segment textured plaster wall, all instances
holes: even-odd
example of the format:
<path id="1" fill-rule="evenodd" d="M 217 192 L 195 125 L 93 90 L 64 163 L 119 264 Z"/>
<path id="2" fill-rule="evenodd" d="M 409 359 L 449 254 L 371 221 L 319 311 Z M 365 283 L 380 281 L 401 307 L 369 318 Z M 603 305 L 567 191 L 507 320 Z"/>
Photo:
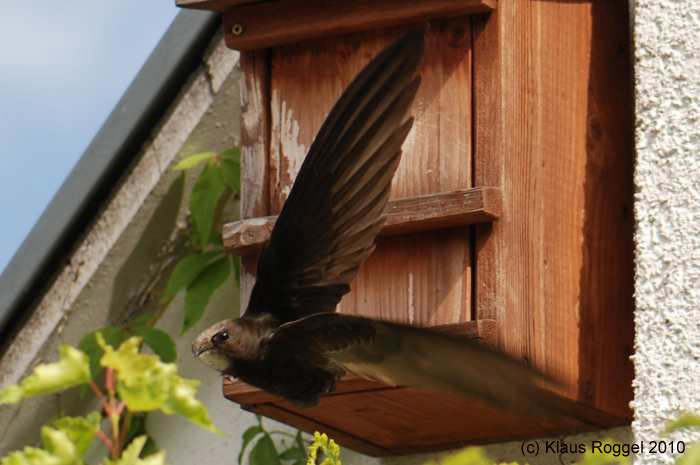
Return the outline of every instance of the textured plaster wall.
<path id="1" fill-rule="evenodd" d="M 685 409 L 700 413 L 700 3 L 696 0 L 636 0 L 633 13 L 635 46 L 637 162 L 635 176 L 636 189 L 635 212 L 637 220 L 636 247 L 636 338 L 634 362 L 636 372 L 633 429 L 637 442 L 658 439 L 665 422 Z M 643 455 L 637 461 L 641 464 L 672 463 L 672 457 Z M 689 439 L 691 434 L 674 436 Z"/>

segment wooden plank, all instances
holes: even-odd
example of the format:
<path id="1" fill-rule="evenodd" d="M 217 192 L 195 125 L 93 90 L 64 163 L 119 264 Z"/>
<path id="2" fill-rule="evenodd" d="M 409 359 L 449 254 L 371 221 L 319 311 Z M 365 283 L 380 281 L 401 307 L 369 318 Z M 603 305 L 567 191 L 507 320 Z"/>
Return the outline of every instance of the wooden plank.
<path id="1" fill-rule="evenodd" d="M 627 2 L 538 2 L 516 0 L 502 3 L 489 21 L 474 16 L 475 142 L 475 184 L 497 185 L 503 188 L 503 215 L 499 221 L 477 229 L 476 305 L 478 318 L 494 318 L 508 323 L 501 326 L 499 338 L 504 349 L 515 356 L 527 357 L 534 365 L 575 388 L 562 393 L 619 417 L 630 417 L 632 367 L 628 358 L 632 344 L 632 222 L 630 212 L 632 197 L 632 131 Z"/>
<path id="2" fill-rule="evenodd" d="M 232 7 L 245 4 L 258 3 L 265 0 L 176 0 L 176 6 L 183 8 L 207 10 L 219 12 L 221 13 Z"/>
<path id="3" fill-rule="evenodd" d="M 633 397 L 631 385 L 635 373 L 630 358 L 633 352 L 634 227 L 633 209 L 634 195 L 633 171 L 634 163 L 634 126 L 633 79 L 631 67 L 631 49 L 628 1 L 606 2 L 599 0 L 592 4 L 591 52 L 589 72 L 590 76 L 586 126 L 586 175 L 585 214 L 583 234 L 590 244 L 584 251 L 583 266 L 579 274 L 582 292 L 581 307 L 589 310 L 581 314 L 581 330 L 579 362 L 582 368 L 580 376 L 580 394 L 583 399 L 600 409 L 630 418 L 632 414 L 629 404 Z"/>
<path id="4" fill-rule="evenodd" d="M 240 5 L 230 9 L 224 15 L 224 27 L 226 44 L 231 48 L 239 50 L 258 49 L 351 33 L 378 29 L 382 29 L 431 20 L 450 18 L 470 14 L 489 12 L 496 7 L 496 0 L 416 0 L 409 2 L 402 0 L 278 0 L 247 5 Z"/>
<path id="5" fill-rule="evenodd" d="M 240 64 L 243 75 L 241 86 L 241 184 L 240 219 L 264 216 L 269 214 L 269 138 L 270 134 L 269 89 L 269 73 L 267 51 L 255 51 L 241 53 Z M 241 291 L 241 310 L 246 308 L 255 278 L 256 257 L 251 256 L 242 259 L 240 287 Z"/>
<path id="6" fill-rule="evenodd" d="M 461 336 L 471 339 L 477 339 L 486 346 L 494 346 L 498 323 L 494 320 L 478 320 L 459 324 L 443 325 L 432 327 L 433 330 Z M 252 404 L 276 402 L 282 401 L 282 399 L 231 377 L 223 377 L 223 393 L 226 398 L 240 404 Z M 353 374 L 347 374 L 338 383 L 335 391 L 331 395 L 337 395 L 341 393 L 393 388 L 393 387 L 380 382 L 359 377 Z"/>
<path id="7" fill-rule="evenodd" d="M 225 398 L 242 405 L 248 405 L 268 403 L 282 402 L 284 399 L 256 388 L 233 378 L 224 378 L 223 385 L 223 393 Z M 354 375 L 346 375 L 343 379 L 339 381 L 334 392 L 326 395 L 337 395 L 349 392 L 355 392 L 382 389 L 392 389 L 394 388 L 378 381 L 361 378 Z"/>
<path id="8" fill-rule="evenodd" d="M 469 188 L 445 193 L 429 194 L 417 197 L 397 199 L 387 204 L 386 221 L 381 233 L 384 236 L 402 235 L 493 221 L 500 215 L 501 203 L 500 192 L 498 188 L 488 187 Z"/>
<path id="9" fill-rule="evenodd" d="M 501 205 L 499 189 L 487 187 L 468 189 L 389 201 L 386 212 L 386 221 L 379 235 L 388 236 L 410 234 L 492 221 L 499 216 Z M 259 252 L 263 244 L 268 240 L 277 217 L 269 216 L 249 219 L 225 224 L 223 228 L 223 241 L 227 252 L 235 255 L 244 256 Z"/>
<path id="10" fill-rule="evenodd" d="M 589 409 L 576 412 L 584 418 L 588 415 L 594 422 L 580 421 L 570 418 L 537 418 L 515 415 L 505 410 L 493 408 L 476 399 L 470 400 L 455 396 L 408 388 L 391 389 L 357 392 L 323 397 L 319 405 L 311 408 L 301 409 L 286 402 L 259 404 L 242 408 L 268 416 L 308 432 L 325 431 L 344 447 L 375 456 L 400 455 L 458 448 L 467 445 L 525 438 L 555 436 L 563 432 L 590 431 L 600 427 L 595 425 L 615 426 L 621 424 L 621 420 Z"/>

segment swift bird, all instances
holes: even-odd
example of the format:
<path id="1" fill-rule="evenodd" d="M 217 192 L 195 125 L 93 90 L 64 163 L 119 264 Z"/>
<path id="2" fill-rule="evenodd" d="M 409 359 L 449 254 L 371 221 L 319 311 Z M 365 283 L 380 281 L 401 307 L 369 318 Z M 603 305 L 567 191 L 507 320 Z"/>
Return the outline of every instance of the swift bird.
<path id="1" fill-rule="evenodd" d="M 536 385 L 542 377 L 528 366 L 469 340 L 424 329 L 333 312 L 365 259 L 372 253 L 383 218 L 393 176 L 401 155 L 401 146 L 414 123 L 408 113 L 421 82 L 417 71 L 424 50 L 424 29 L 410 31 L 375 57 L 357 76 L 334 105 L 311 146 L 259 260 L 256 279 L 248 307 L 241 318 L 222 321 L 205 330 L 193 341 L 193 355 L 217 370 L 303 406 L 316 405 L 321 394 L 333 391 L 337 380 L 347 371 L 394 385 L 414 386 L 480 397 L 493 404 L 515 407 L 523 403 L 547 407 L 549 396 Z"/>

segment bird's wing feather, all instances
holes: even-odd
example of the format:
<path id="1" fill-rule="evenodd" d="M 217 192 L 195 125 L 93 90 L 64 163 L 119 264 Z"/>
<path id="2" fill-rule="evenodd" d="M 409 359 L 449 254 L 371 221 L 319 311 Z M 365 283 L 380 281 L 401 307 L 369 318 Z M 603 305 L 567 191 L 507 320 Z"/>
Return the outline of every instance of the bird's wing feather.
<path id="1" fill-rule="evenodd" d="M 559 399 L 540 386 L 544 383 L 553 383 L 536 370 L 517 360 L 485 347 L 474 340 L 421 328 L 337 313 L 325 313 L 311 316 L 279 326 L 270 339 L 270 347 L 277 345 L 288 350 L 309 350 L 311 354 L 321 353 L 331 362 L 350 372 L 397 386 L 409 386 L 454 393 L 465 397 L 482 399 L 495 406 L 505 407 L 518 413 L 545 416 L 556 416 L 564 411 Z"/>
<path id="2" fill-rule="evenodd" d="M 407 115 L 420 83 L 417 68 L 422 56 L 424 30 L 416 30 L 409 33 L 379 54 L 361 71 L 336 103 L 318 133 L 305 159 L 259 260 L 256 280 L 245 315 L 252 316 L 269 313 L 281 321 L 291 321 L 310 314 L 334 310 L 343 295 L 349 291 L 349 286 L 359 267 L 374 249 L 375 238 L 383 223 L 382 214 L 388 199 L 391 181 L 401 155 L 401 146 L 413 123 Z"/>

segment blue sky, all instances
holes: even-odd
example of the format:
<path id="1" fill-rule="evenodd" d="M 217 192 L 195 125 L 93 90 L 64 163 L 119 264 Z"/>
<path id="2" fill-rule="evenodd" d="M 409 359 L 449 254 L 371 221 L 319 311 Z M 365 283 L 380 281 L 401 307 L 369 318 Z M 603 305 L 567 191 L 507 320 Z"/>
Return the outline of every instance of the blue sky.
<path id="1" fill-rule="evenodd" d="M 173 0 L 77 0 L 68 2 L 4 0 L 0 19 L 0 138 L 3 147 L 0 160 L 0 212 L 2 219 L 0 230 L 0 272 L 5 267 L 48 203 L 178 12 Z"/>

